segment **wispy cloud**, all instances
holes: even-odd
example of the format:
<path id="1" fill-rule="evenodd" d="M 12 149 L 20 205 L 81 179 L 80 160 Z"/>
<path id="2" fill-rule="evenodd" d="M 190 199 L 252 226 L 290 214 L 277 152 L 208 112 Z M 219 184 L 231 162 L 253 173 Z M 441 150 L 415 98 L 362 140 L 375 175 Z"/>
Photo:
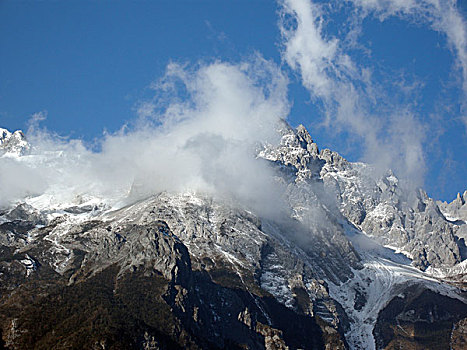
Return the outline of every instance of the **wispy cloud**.
<path id="1" fill-rule="evenodd" d="M 346 0 L 363 10 L 361 16 L 374 16 L 378 18 L 382 21 L 392 16 L 396 16 L 417 23 L 422 23 L 429 26 L 434 30 L 444 35 L 455 59 L 456 65 L 456 69 L 460 72 L 461 82 L 464 92 L 464 98 L 462 102 L 462 116 L 467 128 L 467 104 L 466 100 L 467 94 L 467 23 L 458 8 L 456 0 Z"/>
<path id="2" fill-rule="evenodd" d="M 110 200 L 114 203 L 165 191 L 197 191 L 216 196 L 224 196 L 235 199 L 265 215 L 281 207 L 280 199 L 271 168 L 255 158 L 257 143 L 267 141 L 274 143 L 278 137 L 276 130 L 278 122 L 288 115 L 287 89 L 288 81 L 278 66 L 257 55 L 250 60 L 237 64 L 218 62 L 193 66 L 170 63 L 162 79 L 153 84 L 155 98 L 141 103 L 139 124 L 132 128 L 125 128 L 116 134 L 104 135 L 100 152 L 91 152 L 78 140 L 64 140 L 37 127 L 43 115 L 34 115 L 28 135 L 34 145 L 33 156 L 18 161 L 0 158 L 0 166 L 10 171 L 0 176 L 1 205 L 29 195 L 39 195 L 45 193 L 45 198 L 50 198 L 50 205 L 73 202 L 77 198 L 89 196 Z"/>
<path id="3" fill-rule="evenodd" d="M 390 106 L 391 108 L 376 108 L 387 105 L 390 101 L 384 90 L 372 78 L 372 67 L 361 66 L 347 53 L 345 45 L 339 38 L 328 35 L 325 29 L 327 24 L 327 13 L 322 4 L 307 0 L 282 0 L 280 4 L 280 26 L 283 42 L 282 56 L 289 66 L 300 73 L 302 84 L 308 89 L 313 100 L 323 104 L 324 124 L 337 133 L 345 132 L 356 137 L 358 142 L 364 144 L 364 160 L 376 164 L 378 169 L 384 170 L 391 167 L 401 175 L 417 184 L 421 184 L 425 167 L 423 144 L 425 137 L 425 127 L 409 105 Z M 354 21 L 347 34 L 354 37 L 358 31 L 358 21 Z"/>

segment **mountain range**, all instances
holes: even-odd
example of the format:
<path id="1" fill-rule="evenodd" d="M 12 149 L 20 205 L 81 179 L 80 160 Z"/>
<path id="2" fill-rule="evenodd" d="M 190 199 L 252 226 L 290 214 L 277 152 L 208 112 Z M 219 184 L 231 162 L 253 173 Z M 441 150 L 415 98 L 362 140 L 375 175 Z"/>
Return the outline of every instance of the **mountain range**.
<path id="1" fill-rule="evenodd" d="M 256 159 L 272 171 L 281 202 L 279 210 L 264 213 L 233 196 L 219 196 L 193 191 L 147 193 L 135 182 L 120 205 L 110 205 L 99 198 L 83 195 L 66 202 L 55 201 L 40 193 L 30 193 L 0 208 L 0 349 L 360 349 L 467 349 L 467 191 L 450 203 L 437 201 L 389 170 L 382 172 L 368 164 L 348 161 L 336 152 L 326 149 L 320 150 L 304 126 L 293 128 L 284 122 L 279 127 L 280 143 L 257 145 Z M 0 128 L 0 159 L 31 165 L 42 159 L 21 131 L 11 132 Z"/>

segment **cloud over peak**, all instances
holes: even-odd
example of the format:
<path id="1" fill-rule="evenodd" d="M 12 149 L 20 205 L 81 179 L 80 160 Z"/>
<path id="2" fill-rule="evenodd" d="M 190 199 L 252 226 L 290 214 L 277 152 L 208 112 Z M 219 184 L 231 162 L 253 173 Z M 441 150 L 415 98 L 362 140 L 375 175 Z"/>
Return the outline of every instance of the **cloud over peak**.
<path id="1" fill-rule="evenodd" d="M 423 184 L 425 168 L 425 144 L 431 131 L 427 121 L 427 116 L 421 115 L 416 102 L 417 90 L 405 84 L 403 77 L 397 82 L 397 93 L 403 95 L 401 99 L 394 98 L 392 89 L 375 77 L 381 66 L 371 60 L 371 49 L 358 42 L 358 38 L 361 34 L 363 19 L 373 17 L 383 21 L 392 16 L 425 25 L 445 35 L 448 44 L 455 58 L 456 66 L 461 73 L 465 96 L 467 96 L 467 64 L 466 23 L 456 7 L 455 1 L 426 0 L 372 0 L 368 1 L 352 0 L 344 2 L 325 2 L 309 0 L 280 0 L 280 18 L 279 25 L 282 37 L 282 57 L 291 69 L 299 73 L 303 86 L 308 90 L 313 101 L 322 104 L 322 116 L 315 119 L 315 124 L 325 126 L 338 135 L 346 134 L 351 143 L 363 145 L 362 160 L 375 164 L 383 171 L 391 167 L 401 176 L 419 185 Z M 328 27 L 331 20 L 331 14 L 335 15 L 344 6 L 350 6 L 354 20 L 332 35 Z M 356 59 L 353 49 L 357 48 L 368 56 L 369 60 Z"/>
<path id="2" fill-rule="evenodd" d="M 64 140 L 39 128 L 40 116 L 34 116 L 34 125 L 29 134 L 34 147 L 31 155 L 17 160 L 0 158 L 0 164 L 5 171 L 0 178 L 0 190 L 3 194 L 0 204 L 4 205 L 25 196 L 44 196 L 57 205 L 72 202 L 77 198 L 94 197 L 110 200 L 111 204 L 152 194 L 164 191 L 198 191 L 218 196 L 227 196 L 243 202 L 265 212 L 271 209 L 265 203 L 278 202 L 272 187 L 272 172 L 266 165 L 256 160 L 256 149 L 261 142 L 275 142 L 279 138 L 276 130 L 279 122 L 286 118 L 289 108 L 287 98 L 287 80 L 278 66 L 257 55 L 250 60 L 236 64 L 220 62 L 189 67 L 173 63 L 168 65 L 166 75 L 152 86 L 156 97 L 141 104 L 139 121 L 135 127 L 122 129 L 119 133 L 105 135 L 101 142 L 101 151 L 94 153 L 77 140 Z"/>

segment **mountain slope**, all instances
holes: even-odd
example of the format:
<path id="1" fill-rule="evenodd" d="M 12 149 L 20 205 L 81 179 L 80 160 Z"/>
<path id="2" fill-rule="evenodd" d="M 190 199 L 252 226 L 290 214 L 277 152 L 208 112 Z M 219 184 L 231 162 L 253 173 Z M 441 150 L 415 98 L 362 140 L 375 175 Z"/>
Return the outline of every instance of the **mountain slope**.
<path id="1" fill-rule="evenodd" d="M 421 324 L 443 332 L 447 340 L 442 346 L 465 346 L 461 334 L 466 331 L 465 258 L 462 253 L 465 246 L 460 234 L 464 224 L 447 219 L 438 205 L 421 190 L 408 188 L 390 172 L 378 179 L 369 165 L 349 162 L 330 150 L 320 150 L 302 125 L 295 130 L 283 124 L 280 145 L 265 145 L 258 150 L 258 159 L 272 168 L 284 200 L 284 208 L 272 215 L 262 215 L 235 198 L 188 192 L 163 192 L 113 207 L 95 197 L 61 203 L 47 202 L 40 195 L 30 197 L 2 211 L 0 219 L 0 308 L 3 345 L 9 348 L 119 348 L 164 349 L 178 348 L 321 349 L 354 349 L 389 348 L 408 343 L 424 348 L 433 348 L 434 331 L 421 338 L 416 330 Z M 446 313 L 423 315 L 425 300 L 432 301 L 435 309 L 446 308 Z M 398 331 L 402 320 L 404 330 L 415 329 L 411 337 Z M 138 198 L 131 191 L 128 198 Z"/>

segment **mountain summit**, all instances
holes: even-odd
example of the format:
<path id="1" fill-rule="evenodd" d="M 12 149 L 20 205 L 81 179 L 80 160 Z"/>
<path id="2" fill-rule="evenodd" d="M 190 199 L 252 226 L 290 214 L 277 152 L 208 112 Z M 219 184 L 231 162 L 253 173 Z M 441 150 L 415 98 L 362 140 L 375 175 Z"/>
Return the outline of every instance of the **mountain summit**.
<path id="1" fill-rule="evenodd" d="M 6 129 L 0 128 L 0 155 L 13 156 L 21 156 L 26 154 L 30 149 L 30 145 L 26 140 L 25 136 L 21 130 L 18 130 L 12 133 Z"/>
<path id="2" fill-rule="evenodd" d="M 4 208 L 0 214 L 0 347 L 11 349 L 85 348 L 90 349 L 361 349 L 464 349 L 467 344 L 466 218 L 449 216 L 460 214 L 465 203 L 441 204 L 432 199 L 421 189 L 411 188 L 390 171 L 379 177 L 369 164 L 349 162 L 337 153 L 327 149 L 320 150 L 304 126 L 294 129 L 284 123 L 280 128 L 280 144 L 262 144 L 256 158 L 271 170 L 281 198 L 280 207 L 263 213 L 238 198 L 190 191 L 163 191 L 135 197 L 128 193 L 129 201 L 111 206 L 97 198 L 78 196 L 67 202 L 45 201 L 41 194 L 30 195 Z M 4 131 L 1 146 L 9 144 L 14 135 L 25 135 Z M 27 160 L 35 162 L 33 154 Z"/>

